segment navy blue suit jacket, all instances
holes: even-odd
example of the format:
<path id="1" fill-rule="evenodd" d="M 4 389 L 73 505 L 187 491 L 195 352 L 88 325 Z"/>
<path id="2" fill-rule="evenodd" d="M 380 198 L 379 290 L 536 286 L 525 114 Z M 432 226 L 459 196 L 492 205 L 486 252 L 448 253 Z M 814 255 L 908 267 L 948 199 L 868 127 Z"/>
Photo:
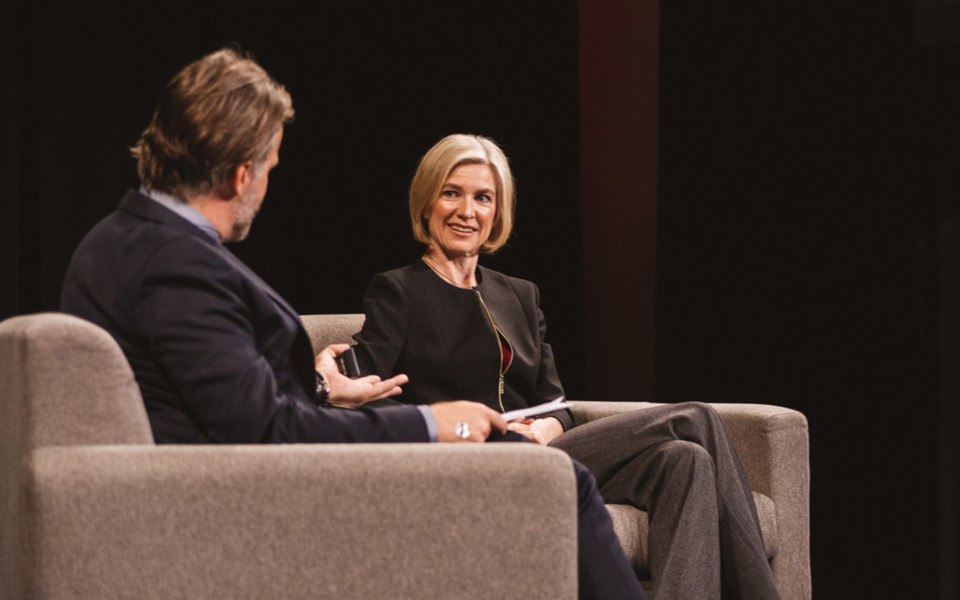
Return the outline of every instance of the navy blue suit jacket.
<path id="1" fill-rule="evenodd" d="M 308 337 L 297 314 L 282 298 L 227 249 L 188 221 L 151 199 L 131 190 L 125 195 L 118 210 L 96 225 L 77 248 L 67 273 L 61 299 L 61 309 L 102 326 L 117 340 L 133 369 L 145 403 L 155 440 L 159 443 L 386 442 L 429 441 L 424 418 L 415 407 L 349 410 L 317 407 L 312 400 L 315 392 L 314 359 Z"/>

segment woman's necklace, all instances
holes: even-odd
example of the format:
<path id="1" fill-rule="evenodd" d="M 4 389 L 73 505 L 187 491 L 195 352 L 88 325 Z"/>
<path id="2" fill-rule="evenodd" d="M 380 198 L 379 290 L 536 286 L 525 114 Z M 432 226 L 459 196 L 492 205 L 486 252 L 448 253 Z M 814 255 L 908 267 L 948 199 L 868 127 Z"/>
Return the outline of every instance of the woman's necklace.
<path id="1" fill-rule="evenodd" d="M 449 284 L 462 289 L 472 289 L 472 287 L 460 284 L 439 270 L 439 268 L 433 264 L 426 256 L 422 256 L 422 260 L 436 275 Z"/>

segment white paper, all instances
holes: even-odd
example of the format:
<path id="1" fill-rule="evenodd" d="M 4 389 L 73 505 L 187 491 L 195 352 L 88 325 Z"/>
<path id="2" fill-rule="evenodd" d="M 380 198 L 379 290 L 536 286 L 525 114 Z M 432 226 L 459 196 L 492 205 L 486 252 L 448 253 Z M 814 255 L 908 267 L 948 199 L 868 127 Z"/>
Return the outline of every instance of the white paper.
<path id="1" fill-rule="evenodd" d="M 557 412 L 570 406 L 566 401 L 564 396 L 559 397 L 546 403 L 526 408 L 503 413 L 502 417 L 508 422 L 539 416 L 544 414 Z"/>

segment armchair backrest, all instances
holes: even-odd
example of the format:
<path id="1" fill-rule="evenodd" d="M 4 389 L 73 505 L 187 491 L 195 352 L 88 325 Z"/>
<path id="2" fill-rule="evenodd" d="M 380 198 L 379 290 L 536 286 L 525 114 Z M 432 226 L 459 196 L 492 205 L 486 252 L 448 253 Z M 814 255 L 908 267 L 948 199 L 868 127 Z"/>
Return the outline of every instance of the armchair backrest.
<path id="1" fill-rule="evenodd" d="M 105 330 L 84 320 L 64 314 L 45 313 L 10 318 L 0 323 L 0 532 L 0 587 L 14 598 L 20 597 L 24 554 L 21 544 L 24 524 L 24 479 L 31 470 L 22 467 L 34 459 L 33 451 L 48 447 L 61 446 L 154 444 L 142 398 L 131 369 L 119 346 Z"/>
<path id="2" fill-rule="evenodd" d="M 129 364 L 117 343 L 104 329 L 84 320 L 61 313 L 44 313 L 10 318 L 0 324 L 0 455 L 3 463 L 29 450 L 41 447 L 116 444 L 153 444 L 153 439 L 140 392 Z"/>
<path id="3" fill-rule="evenodd" d="M 336 343 L 350 343 L 352 335 L 360 331 L 365 319 L 364 313 L 358 314 L 325 314 L 301 315 L 301 319 L 312 343 L 314 354 L 318 353 L 326 346 Z"/>

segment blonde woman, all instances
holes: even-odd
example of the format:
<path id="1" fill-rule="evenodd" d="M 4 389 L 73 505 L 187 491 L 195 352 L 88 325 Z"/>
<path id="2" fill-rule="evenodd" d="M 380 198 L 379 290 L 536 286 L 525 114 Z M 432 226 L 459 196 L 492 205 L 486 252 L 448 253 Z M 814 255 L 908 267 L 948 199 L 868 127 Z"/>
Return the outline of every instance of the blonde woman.
<path id="1" fill-rule="evenodd" d="M 422 159 L 410 187 L 409 206 L 413 236 L 427 247 L 420 262 L 373 277 L 364 299 L 365 325 L 356 338 L 358 359 L 364 372 L 385 377 L 402 372 L 410 376 L 401 401 L 425 405 L 452 399 L 472 399 L 502 412 L 544 403 L 564 395 L 550 346 L 545 340 L 545 322 L 535 284 L 479 266 L 479 255 L 497 251 L 509 238 L 514 215 L 514 186 L 509 164 L 501 149 L 486 137 L 453 134 L 438 142 Z M 568 411 L 511 424 L 510 428 L 533 441 L 563 449 L 593 472 L 606 502 L 631 504 L 648 512 L 651 573 L 657 600 L 738 598 L 756 600 L 779 599 L 766 558 L 751 490 L 718 414 L 706 404 L 688 403 L 649 408 L 575 427 Z"/>

